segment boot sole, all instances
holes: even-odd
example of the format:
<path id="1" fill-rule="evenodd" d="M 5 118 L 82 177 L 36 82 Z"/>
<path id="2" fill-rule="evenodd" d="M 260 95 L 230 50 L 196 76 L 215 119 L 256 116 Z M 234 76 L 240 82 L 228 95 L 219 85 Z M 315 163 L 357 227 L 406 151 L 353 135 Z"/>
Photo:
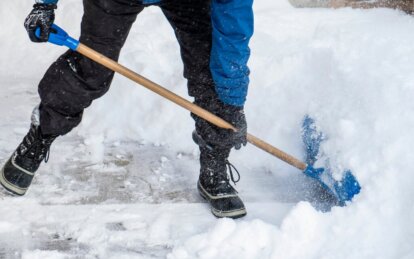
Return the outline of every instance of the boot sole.
<path id="1" fill-rule="evenodd" d="M 218 218 L 230 218 L 235 219 L 243 217 L 247 215 L 247 212 L 245 208 L 229 211 L 224 211 L 216 210 L 215 208 L 211 207 L 211 211 L 214 216 Z M 197 188 L 200 195 L 200 196 L 210 204 L 210 200 L 208 193 L 205 193 L 205 191 L 203 187 L 198 183 L 198 188 Z"/>
<path id="2" fill-rule="evenodd" d="M 27 188 L 21 188 L 14 185 L 7 180 L 4 175 L 4 165 L 1 169 L 0 176 L 0 183 L 4 188 L 6 190 L 11 193 L 15 195 L 22 196 L 27 192 Z M 9 161 L 6 163 L 7 164 Z M 13 163 L 12 164 L 14 167 Z"/>

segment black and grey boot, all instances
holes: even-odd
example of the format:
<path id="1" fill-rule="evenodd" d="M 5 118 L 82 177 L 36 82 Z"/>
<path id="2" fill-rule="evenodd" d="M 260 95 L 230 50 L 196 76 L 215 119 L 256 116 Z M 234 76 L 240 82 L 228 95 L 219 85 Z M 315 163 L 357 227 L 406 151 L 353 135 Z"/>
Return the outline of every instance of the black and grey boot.
<path id="1" fill-rule="evenodd" d="M 229 163 L 227 159 L 230 153 L 230 148 L 223 149 L 213 148 L 205 144 L 202 138 L 195 132 L 193 132 L 193 139 L 200 147 L 201 154 L 200 155 L 200 175 L 197 187 L 201 196 L 209 202 L 213 215 L 220 218 L 224 217 L 233 218 L 239 218 L 246 215 L 246 209 L 235 188 L 230 183 L 230 179 L 234 184 L 241 178 L 237 170 Z M 236 180 L 233 175 L 233 174 L 233 169 L 238 176 Z"/>
<path id="2" fill-rule="evenodd" d="M 44 159 L 47 163 L 50 146 L 57 136 L 44 136 L 41 134 L 40 127 L 32 124 L 29 131 L 20 144 L 1 170 L 0 175 L 0 184 L 7 190 L 18 195 L 24 195 L 31 183 L 35 173 Z"/>

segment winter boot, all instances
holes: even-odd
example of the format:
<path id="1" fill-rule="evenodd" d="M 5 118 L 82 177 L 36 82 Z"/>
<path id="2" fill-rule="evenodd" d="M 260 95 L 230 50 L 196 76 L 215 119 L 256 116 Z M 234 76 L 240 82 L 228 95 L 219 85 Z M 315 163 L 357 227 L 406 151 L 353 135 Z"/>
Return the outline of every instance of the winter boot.
<path id="1" fill-rule="evenodd" d="M 195 132 L 193 132 L 193 139 L 200 147 L 201 154 L 200 155 L 200 175 L 197 187 L 201 196 L 209 202 L 213 215 L 220 218 L 224 217 L 233 218 L 239 218 L 246 215 L 246 210 L 244 204 L 237 194 L 237 192 L 230 183 L 230 179 L 234 183 L 238 182 L 240 178 L 238 171 L 229 163 L 227 159 L 230 153 L 230 149 L 225 149 L 213 148 L 205 143 L 201 137 Z M 235 181 L 232 168 L 237 174 L 239 178 Z M 229 176 L 227 170 L 229 171 L 230 177 Z"/>
<path id="2" fill-rule="evenodd" d="M 47 163 L 50 146 L 57 136 L 44 136 L 41 134 L 40 127 L 32 124 L 29 131 L 21 143 L 11 157 L 0 171 L 0 183 L 8 191 L 18 195 L 24 195 L 31 183 L 35 173 L 44 159 Z"/>

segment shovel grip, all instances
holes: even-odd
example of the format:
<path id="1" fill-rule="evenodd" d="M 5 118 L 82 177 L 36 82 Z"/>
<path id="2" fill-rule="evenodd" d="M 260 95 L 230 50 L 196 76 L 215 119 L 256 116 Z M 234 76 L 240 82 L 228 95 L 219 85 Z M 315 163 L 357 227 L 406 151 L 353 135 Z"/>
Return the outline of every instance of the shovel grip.
<path id="1" fill-rule="evenodd" d="M 61 28 L 55 24 L 53 24 L 51 28 L 51 32 L 49 35 L 48 42 L 60 46 L 65 46 L 75 51 L 79 45 L 79 41 L 76 40 L 71 37 Z M 35 32 L 36 36 L 39 37 L 41 32 L 40 28 L 37 28 Z"/>

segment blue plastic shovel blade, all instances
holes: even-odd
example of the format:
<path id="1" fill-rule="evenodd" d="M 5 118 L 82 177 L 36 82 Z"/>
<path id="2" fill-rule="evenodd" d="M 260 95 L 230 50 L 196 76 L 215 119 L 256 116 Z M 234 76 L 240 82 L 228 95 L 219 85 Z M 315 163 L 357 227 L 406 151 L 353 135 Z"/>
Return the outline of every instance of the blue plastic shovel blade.
<path id="1" fill-rule="evenodd" d="M 321 131 L 319 131 L 315 123 L 315 120 L 308 115 L 305 115 L 302 125 L 302 139 L 305 145 L 306 153 L 306 161 L 308 165 L 307 169 L 303 172 L 308 176 L 318 181 L 321 185 L 338 199 L 340 205 L 344 206 L 346 201 L 351 201 L 354 196 L 359 193 L 361 188 L 358 182 L 350 170 L 346 170 L 343 174 L 342 179 L 338 181 L 333 178 L 332 173 L 328 168 L 314 168 L 313 166 L 318 158 L 321 142 L 327 138 Z"/>

